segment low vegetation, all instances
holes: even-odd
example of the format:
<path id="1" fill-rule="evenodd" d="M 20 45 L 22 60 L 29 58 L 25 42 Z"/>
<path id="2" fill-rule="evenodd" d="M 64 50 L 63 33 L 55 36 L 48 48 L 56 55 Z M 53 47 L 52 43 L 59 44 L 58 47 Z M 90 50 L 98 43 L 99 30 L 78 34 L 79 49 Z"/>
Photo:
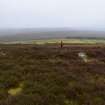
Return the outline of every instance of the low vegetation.
<path id="1" fill-rule="evenodd" d="M 13 44 L 9 45 L 0 45 L 0 105 L 105 105 L 105 46 L 103 45 L 71 45 L 65 46 L 61 49 L 59 45 L 41 45 L 17 44 L 11 45 Z M 86 62 L 77 55 L 81 52 L 82 52 L 87 56 L 89 60 L 92 60 L 90 62 Z"/>
<path id="2" fill-rule="evenodd" d="M 12 41 L 8 42 L 7 40 L 7 42 L 3 42 L 5 45 L 5 43 L 8 44 L 13 44 L 18 43 L 25 44 L 29 43 L 27 44 L 40 44 L 38 45 L 43 44 L 56 44 L 54 43 L 58 44 L 62 41 L 60 40 L 63 40 L 63 43 L 68 44 L 105 44 L 105 39 L 103 38 L 99 38 L 101 39 L 97 38 L 96 39 L 94 38 L 95 39 L 91 38 L 86 38 L 88 39 L 84 38 L 86 39 L 82 38 L 63 38 L 59 39 L 61 38 L 55 39 L 51 38 L 53 39 L 49 38 L 51 39 L 44 39 L 30 40 L 26 41 L 28 40 L 24 41 Z"/>

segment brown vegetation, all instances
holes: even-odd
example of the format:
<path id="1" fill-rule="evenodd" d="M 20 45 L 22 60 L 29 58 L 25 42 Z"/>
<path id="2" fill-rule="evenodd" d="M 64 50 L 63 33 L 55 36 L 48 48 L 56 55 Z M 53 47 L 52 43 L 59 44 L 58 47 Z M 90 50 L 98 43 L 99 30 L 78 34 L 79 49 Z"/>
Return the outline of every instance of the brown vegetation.
<path id="1" fill-rule="evenodd" d="M 69 45 L 65 47 L 65 45 L 61 50 L 60 46 L 44 45 L 0 45 L 0 51 L 4 53 L 0 55 L 0 105 L 105 105 L 105 46 L 101 45 L 100 46 L 84 45 Z M 21 83 L 23 84 L 21 93 L 18 94 L 14 96 L 11 95 L 7 92 L 11 89 L 17 88 Z M 84 62 L 77 54 L 81 52 L 85 52 L 90 60 L 92 61 L 90 62 Z"/>

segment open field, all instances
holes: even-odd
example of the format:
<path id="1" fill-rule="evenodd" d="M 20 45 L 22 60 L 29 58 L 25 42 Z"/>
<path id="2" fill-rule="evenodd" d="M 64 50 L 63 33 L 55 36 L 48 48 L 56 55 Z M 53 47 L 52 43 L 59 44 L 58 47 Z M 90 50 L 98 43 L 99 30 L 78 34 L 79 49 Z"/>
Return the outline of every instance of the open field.
<path id="1" fill-rule="evenodd" d="M 53 39 L 41 40 L 35 40 L 31 42 L 33 43 L 40 44 L 53 43 L 60 43 L 61 41 L 61 40 L 65 43 L 68 44 L 79 44 L 77 43 L 82 44 L 96 44 L 105 43 L 105 40 L 103 39 L 97 39 L 99 40 L 95 39 L 76 39 L 70 38 L 72 39 Z"/>
<path id="2" fill-rule="evenodd" d="M 0 105 L 105 105 L 105 46 L 104 44 L 92 45 L 84 44 L 86 45 L 66 45 L 62 48 L 60 48 L 60 45 L 50 45 L 46 44 L 46 45 L 24 44 L 4 44 L 6 45 L 1 44 L 0 47 Z"/>
<path id="3" fill-rule="evenodd" d="M 97 39 L 94 38 L 94 39 L 89 38 L 91 39 L 86 38 L 88 39 L 84 38 L 59 38 L 57 39 L 39 39 L 35 40 L 21 41 L 13 41 L 7 42 L 9 41 L 5 42 L 1 42 L 1 43 L 6 44 L 40 44 L 38 45 L 43 44 L 58 44 L 62 41 L 61 40 L 66 44 L 105 44 L 105 39 L 101 39 L 103 38 L 99 39 L 95 38 Z"/>

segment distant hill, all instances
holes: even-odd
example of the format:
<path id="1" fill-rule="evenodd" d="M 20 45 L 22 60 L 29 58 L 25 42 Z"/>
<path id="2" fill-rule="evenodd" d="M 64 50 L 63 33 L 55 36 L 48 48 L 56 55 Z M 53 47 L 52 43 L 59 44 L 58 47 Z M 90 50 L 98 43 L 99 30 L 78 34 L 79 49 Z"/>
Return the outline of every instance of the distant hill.
<path id="1" fill-rule="evenodd" d="M 9 41 L 19 41 L 32 40 L 37 39 L 52 38 L 72 38 L 70 37 L 75 38 L 104 38 L 105 36 L 105 32 L 99 31 L 86 31 L 76 30 L 72 30 L 68 28 L 38 28 L 36 29 L 12 29 L 4 30 L 0 30 L 0 42 Z"/>

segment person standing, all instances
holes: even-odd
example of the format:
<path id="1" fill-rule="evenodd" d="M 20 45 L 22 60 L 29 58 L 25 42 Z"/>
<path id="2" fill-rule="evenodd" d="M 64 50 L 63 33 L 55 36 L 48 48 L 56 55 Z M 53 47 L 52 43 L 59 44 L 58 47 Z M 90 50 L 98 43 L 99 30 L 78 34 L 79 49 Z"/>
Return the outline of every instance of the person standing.
<path id="1" fill-rule="evenodd" d="M 63 41 L 61 39 L 61 48 L 63 48 Z"/>

